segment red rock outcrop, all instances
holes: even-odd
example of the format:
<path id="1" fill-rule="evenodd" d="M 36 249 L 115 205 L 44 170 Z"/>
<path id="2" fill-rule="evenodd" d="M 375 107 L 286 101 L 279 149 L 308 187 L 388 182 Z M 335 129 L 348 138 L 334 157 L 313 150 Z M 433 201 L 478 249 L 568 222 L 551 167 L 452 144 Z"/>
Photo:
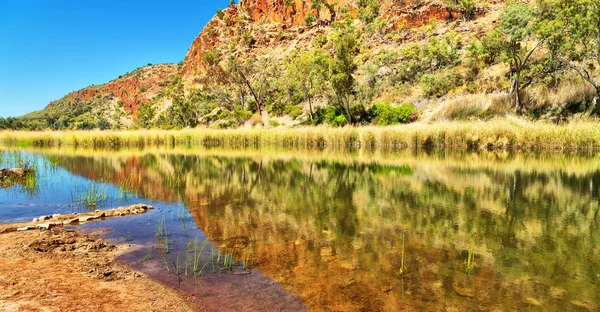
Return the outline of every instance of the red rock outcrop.
<path id="1" fill-rule="evenodd" d="M 71 105 L 76 106 L 82 103 L 89 103 L 99 96 L 104 96 L 111 95 L 123 102 L 123 107 L 126 112 L 133 116 L 135 115 L 139 106 L 150 99 L 164 89 L 164 87 L 171 76 L 177 74 L 177 65 L 171 64 L 161 64 L 143 67 L 110 82 L 106 84 L 102 85 L 88 87 L 71 93 L 60 99 L 49 104 L 49 108 L 61 102 L 68 101 Z"/>
<path id="2" fill-rule="evenodd" d="M 185 58 L 181 73 L 184 77 L 198 74 L 204 67 L 203 60 L 205 53 L 219 47 L 220 41 L 218 34 L 222 32 L 227 32 L 229 36 L 234 36 L 236 28 L 244 27 L 243 23 L 239 25 L 234 21 L 249 17 L 253 23 L 280 23 L 284 29 L 289 27 L 305 25 L 305 17 L 310 13 L 317 15 L 325 26 L 333 19 L 342 17 L 342 7 L 348 8 L 351 15 L 356 17 L 358 9 L 354 0 L 325 0 L 331 3 L 335 3 L 333 13 L 325 5 L 318 11 L 311 8 L 313 0 L 291 0 L 290 5 L 286 5 L 284 0 L 241 0 L 238 6 L 230 6 L 224 10 L 221 17 L 215 16 L 202 31 L 192 44 Z M 387 1 L 379 0 L 382 4 L 380 15 L 389 21 L 389 29 L 396 29 L 401 27 L 410 28 L 421 26 L 427 24 L 432 20 L 445 20 L 462 18 L 461 11 L 451 10 L 439 3 L 430 1 L 424 1 L 419 4 L 415 4 L 410 0 L 391 0 Z M 227 27 L 223 27 L 222 21 L 228 21 Z M 298 31 L 304 31 L 302 27 Z"/>

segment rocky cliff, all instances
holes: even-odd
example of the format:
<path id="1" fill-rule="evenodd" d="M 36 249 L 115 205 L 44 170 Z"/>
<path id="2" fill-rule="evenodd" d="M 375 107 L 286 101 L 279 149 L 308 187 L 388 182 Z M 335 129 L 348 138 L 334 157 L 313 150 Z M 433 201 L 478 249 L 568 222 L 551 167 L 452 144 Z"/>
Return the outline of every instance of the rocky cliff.
<path id="1" fill-rule="evenodd" d="M 198 74 L 202 71 L 204 55 L 209 51 L 224 49 L 228 39 L 233 38 L 240 34 L 240 29 L 248 29 L 250 24 L 255 26 L 261 24 L 277 24 L 281 31 L 291 31 L 301 34 L 319 28 L 322 33 L 331 23 L 335 19 L 341 18 L 345 12 L 356 18 L 359 9 L 356 5 L 356 1 L 346 0 L 326 1 L 333 4 L 333 11 L 324 5 L 320 10 L 312 9 L 312 0 L 292 0 L 286 5 L 287 0 L 241 0 L 239 4 L 227 7 L 221 16 L 217 15 L 212 19 L 193 42 L 185 58 L 181 73 L 185 77 Z M 387 21 L 387 28 L 391 30 L 402 28 L 412 28 L 428 24 L 432 20 L 443 21 L 461 19 L 462 13 L 458 10 L 452 10 L 439 3 L 430 1 L 419 1 L 417 5 L 415 1 L 407 0 L 378 0 L 382 4 L 378 15 Z M 306 26 L 305 18 L 311 13 L 317 17 L 318 22 L 310 26 Z M 474 14 L 483 15 L 483 11 L 478 10 Z M 254 48 L 261 46 L 254 44 Z"/>
<path id="2" fill-rule="evenodd" d="M 60 99 L 50 103 L 47 108 L 52 108 L 66 102 L 73 106 L 77 106 L 83 103 L 89 103 L 100 97 L 110 96 L 122 103 L 122 107 L 129 115 L 135 115 L 137 109 L 143 102 L 151 100 L 156 95 L 163 90 L 169 79 L 172 75 L 177 74 L 177 65 L 169 64 L 159 64 L 140 68 L 130 73 L 124 75 L 106 84 L 102 85 L 88 87 L 71 93 Z"/>

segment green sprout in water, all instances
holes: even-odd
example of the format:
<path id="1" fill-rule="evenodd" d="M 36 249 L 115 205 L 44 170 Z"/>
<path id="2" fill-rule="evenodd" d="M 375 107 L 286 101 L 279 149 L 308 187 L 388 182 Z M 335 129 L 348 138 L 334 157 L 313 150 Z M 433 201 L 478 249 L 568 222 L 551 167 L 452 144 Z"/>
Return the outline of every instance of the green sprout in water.
<path id="1" fill-rule="evenodd" d="M 470 274 L 475 268 L 476 267 L 474 249 L 474 242 L 471 238 L 471 245 L 468 251 L 467 259 L 466 259 L 464 263 L 466 272 Z"/>
<path id="2" fill-rule="evenodd" d="M 90 188 L 80 195 L 79 195 L 77 199 L 77 203 L 81 206 L 86 206 L 92 208 L 98 207 L 99 204 L 107 200 L 107 191 L 104 185 L 99 186 L 92 184 Z"/>
<path id="3" fill-rule="evenodd" d="M 405 249 L 404 237 L 404 233 L 402 233 L 402 244 L 401 259 L 401 263 L 400 267 L 397 272 L 397 276 L 402 277 L 403 277 L 406 272 L 406 268 L 404 263 Z"/>

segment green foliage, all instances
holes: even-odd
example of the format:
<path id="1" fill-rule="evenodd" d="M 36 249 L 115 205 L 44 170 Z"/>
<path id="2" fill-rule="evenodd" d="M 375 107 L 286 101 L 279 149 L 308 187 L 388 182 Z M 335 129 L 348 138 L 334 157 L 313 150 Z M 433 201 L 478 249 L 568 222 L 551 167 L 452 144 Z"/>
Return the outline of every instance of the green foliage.
<path id="1" fill-rule="evenodd" d="M 151 103 L 143 103 L 138 109 L 136 116 L 137 124 L 139 126 L 143 128 L 149 128 L 156 114 L 156 111 Z"/>
<path id="2" fill-rule="evenodd" d="M 97 123 L 97 125 L 98 129 L 103 130 L 107 130 L 111 128 L 111 124 L 105 119 L 104 118 L 100 118 Z"/>
<path id="3" fill-rule="evenodd" d="M 554 1 L 546 0 L 541 2 L 541 15 L 544 19 L 537 29 L 540 34 L 546 36 L 550 54 L 557 57 L 550 60 L 550 66 L 555 66 L 554 60 L 558 58 L 560 64 L 567 66 L 595 89 L 596 94 L 588 110 L 588 114 L 595 113 L 600 103 L 600 82 L 597 75 L 600 65 L 600 0 L 576 0 Z"/>
<path id="4" fill-rule="evenodd" d="M 378 17 L 379 13 L 380 6 L 378 0 L 358 0 L 357 5 L 359 9 L 358 12 L 358 18 L 363 21 L 367 23 L 371 23 L 373 21 Z"/>
<path id="5" fill-rule="evenodd" d="M 329 123 L 333 126 L 339 127 L 344 125 L 348 123 L 347 117 L 343 115 L 339 115 L 337 116 Z"/>
<path id="6" fill-rule="evenodd" d="M 485 64 L 493 64 L 501 60 L 501 56 L 505 50 L 505 42 L 498 31 L 492 31 L 481 38 L 481 40 L 476 39 L 470 42 L 468 46 L 467 45 L 468 56 L 473 59 L 483 62 Z"/>
<path id="7" fill-rule="evenodd" d="M 345 115 L 344 116 L 344 111 L 340 110 L 339 106 L 327 106 L 318 109 L 315 111 L 314 116 L 312 123 L 316 125 L 319 124 L 326 123 L 333 126 L 340 126 L 348 122 Z M 343 120 L 343 124 L 338 123 Z"/>
<path id="8" fill-rule="evenodd" d="M 401 70 L 405 74 L 401 74 L 402 80 L 411 82 L 419 76 L 419 73 L 425 71 L 432 72 L 439 69 L 457 64 L 460 59 L 458 52 L 461 45 L 461 38 L 454 32 L 452 32 L 440 37 L 430 37 L 428 44 L 414 44 L 409 46 L 401 51 L 405 66 L 400 66 Z"/>
<path id="9" fill-rule="evenodd" d="M 310 26 L 314 23 L 316 19 L 315 15 L 311 12 L 309 12 L 305 17 L 304 21 L 307 26 Z"/>
<path id="10" fill-rule="evenodd" d="M 329 56 L 323 49 L 317 48 L 312 51 L 295 52 L 288 58 L 284 62 L 286 84 L 290 91 L 297 90 L 302 94 L 302 100 L 307 100 L 309 105 L 309 114 L 312 119 L 312 102 L 313 98 L 322 95 L 327 85 L 326 83 L 328 74 Z"/>
<path id="11" fill-rule="evenodd" d="M 371 120 L 376 124 L 381 126 L 394 125 L 394 124 L 407 123 L 415 119 L 416 109 L 413 105 L 409 104 L 403 104 L 397 107 L 393 107 L 388 104 L 374 104 L 369 111 L 369 115 Z"/>
<path id="12" fill-rule="evenodd" d="M 203 61 L 209 66 L 213 66 L 218 64 L 221 60 L 221 54 L 218 50 L 215 49 L 204 52 L 203 58 Z"/>
<path id="13" fill-rule="evenodd" d="M 341 22 L 336 22 L 336 30 L 333 34 L 332 38 L 335 54 L 334 58 L 330 61 L 330 80 L 332 87 L 336 94 L 341 104 L 345 107 L 348 123 L 352 122 L 350 111 L 350 96 L 355 92 L 356 82 L 353 76 L 357 69 L 354 59 L 359 50 L 359 43 L 356 38 L 355 30 L 352 26 L 352 20 L 346 20 Z"/>
<path id="14" fill-rule="evenodd" d="M 473 18 L 476 9 L 477 1 L 475 0 L 443 0 L 444 3 L 448 8 L 458 10 L 460 11 L 462 15 L 464 20 L 469 20 Z"/>
<path id="15" fill-rule="evenodd" d="M 76 125 L 76 129 L 79 130 L 93 130 L 96 126 L 94 123 L 87 120 L 83 120 L 85 121 L 80 122 Z"/>
<path id="16" fill-rule="evenodd" d="M 223 19 L 224 15 L 224 14 L 223 10 L 219 8 L 218 10 L 217 8 L 217 15 L 219 19 Z"/>
<path id="17" fill-rule="evenodd" d="M 424 93 L 429 97 L 439 98 L 447 94 L 450 89 L 451 89 L 452 85 L 450 81 L 445 76 L 433 74 L 426 74 L 421 77 L 420 82 Z"/>

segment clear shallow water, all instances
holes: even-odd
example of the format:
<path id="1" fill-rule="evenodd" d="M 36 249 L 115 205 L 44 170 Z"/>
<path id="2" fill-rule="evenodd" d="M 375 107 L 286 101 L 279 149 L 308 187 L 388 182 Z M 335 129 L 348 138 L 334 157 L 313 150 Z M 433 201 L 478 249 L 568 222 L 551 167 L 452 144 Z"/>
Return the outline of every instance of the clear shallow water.
<path id="1" fill-rule="evenodd" d="M 106 190 L 107 198 L 101 208 L 140 202 L 152 203 L 157 209 L 147 214 L 89 224 L 85 227 L 113 229 L 107 237 L 137 246 L 123 261 L 174 286 L 183 287 L 206 302 L 215 296 L 234 307 L 250 307 L 247 302 L 257 298 L 281 309 L 300 309 L 297 298 L 311 310 L 355 311 L 360 310 L 508 310 L 573 311 L 597 310 L 600 303 L 600 196 L 600 156 L 567 154 L 458 153 L 444 154 L 407 151 L 395 154 L 374 154 L 363 152 L 318 151 L 304 152 L 204 150 L 187 149 L 101 151 L 62 149 L 17 152 L 34 159 L 38 168 L 35 192 L 24 190 L 21 186 L 0 190 L 0 222 L 27 220 L 39 215 L 87 208 L 76 200 L 92 188 Z M 206 238 L 211 242 L 202 250 L 200 264 L 209 263 L 198 280 L 174 273 L 177 264 L 192 256 L 196 239 L 200 246 Z M 15 158 L 13 151 L 3 153 L 3 165 Z M 156 235 L 161 223 L 169 234 Z M 165 237 L 169 242 L 169 253 L 165 252 Z M 221 258 L 230 256 L 229 267 Z"/>

